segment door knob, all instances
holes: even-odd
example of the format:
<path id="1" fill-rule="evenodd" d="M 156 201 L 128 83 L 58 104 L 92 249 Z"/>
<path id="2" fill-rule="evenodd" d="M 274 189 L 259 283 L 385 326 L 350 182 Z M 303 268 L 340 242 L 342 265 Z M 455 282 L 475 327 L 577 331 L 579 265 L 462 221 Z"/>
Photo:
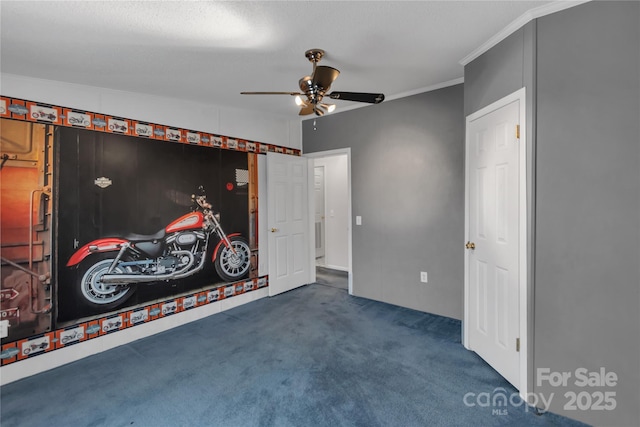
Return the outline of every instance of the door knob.
<path id="1" fill-rule="evenodd" d="M 278 232 L 276 231 L 280 231 L 276 228 L 271 228 L 270 232 L 271 231 L 273 233 Z"/>
<path id="2" fill-rule="evenodd" d="M 475 248 L 475 243 L 468 241 L 465 246 L 467 250 L 468 249 L 474 250 Z"/>

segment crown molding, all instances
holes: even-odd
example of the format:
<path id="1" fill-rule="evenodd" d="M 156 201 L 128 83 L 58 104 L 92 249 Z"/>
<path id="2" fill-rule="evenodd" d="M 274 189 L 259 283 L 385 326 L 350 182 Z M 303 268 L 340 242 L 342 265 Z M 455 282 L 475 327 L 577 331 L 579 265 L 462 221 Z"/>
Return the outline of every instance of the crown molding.
<path id="1" fill-rule="evenodd" d="M 506 38 L 513 33 L 518 30 L 531 21 L 538 18 L 586 3 L 592 0 L 562 0 L 546 4 L 530 10 L 526 12 L 508 25 L 468 55 L 458 62 L 464 66 L 471 62 Z"/>
<path id="2" fill-rule="evenodd" d="M 385 101 L 389 101 L 392 100 L 406 97 L 436 90 L 443 88 L 460 84 L 464 82 L 464 78 L 460 77 L 455 79 L 429 86 L 408 91 L 392 95 L 385 98 Z"/>
<path id="3" fill-rule="evenodd" d="M 382 103 L 389 101 L 436 90 L 455 85 L 460 84 L 464 82 L 464 78 L 460 77 L 455 79 L 425 87 L 412 90 L 392 95 L 385 96 L 385 101 Z M 365 107 L 371 106 L 371 104 L 363 103 L 353 103 L 352 105 L 343 107 L 338 106 L 338 109 L 330 115 L 335 115 L 344 112 Z M 300 118 L 300 122 L 312 119 L 318 119 L 318 116 L 304 116 Z"/>

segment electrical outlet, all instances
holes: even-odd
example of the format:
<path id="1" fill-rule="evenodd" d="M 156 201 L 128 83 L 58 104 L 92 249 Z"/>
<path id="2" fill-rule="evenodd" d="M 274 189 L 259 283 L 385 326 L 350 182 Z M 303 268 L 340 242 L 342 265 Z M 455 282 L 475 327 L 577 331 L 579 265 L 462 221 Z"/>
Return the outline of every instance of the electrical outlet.
<path id="1" fill-rule="evenodd" d="M 428 275 L 426 271 L 422 271 L 421 273 L 420 271 L 420 281 L 424 283 L 427 283 L 428 281 Z"/>

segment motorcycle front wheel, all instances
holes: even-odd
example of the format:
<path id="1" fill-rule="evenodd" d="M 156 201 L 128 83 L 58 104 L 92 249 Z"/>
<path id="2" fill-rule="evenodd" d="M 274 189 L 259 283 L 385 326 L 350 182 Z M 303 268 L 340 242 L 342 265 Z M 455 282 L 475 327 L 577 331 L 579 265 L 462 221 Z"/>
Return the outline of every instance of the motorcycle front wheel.
<path id="1" fill-rule="evenodd" d="M 107 258 L 91 259 L 87 263 L 88 266 L 82 275 L 78 282 L 75 290 L 79 299 L 85 306 L 102 311 L 106 311 L 114 308 L 122 304 L 133 292 L 132 286 L 126 286 L 106 284 L 101 281 L 102 276 L 106 274 L 114 259 L 107 257 Z M 119 265 L 114 268 L 112 274 L 124 274 L 128 272 Z"/>
<path id="2" fill-rule="evenodd" d="M 242 279 L 248 274 L 250 268 L 251 252 L 248 242 L 245 238 L 238 236 L 229 237 L 232 249 L 223 244 L 218 247 L 215 258 L 214 264 L 216 271 L 223 281 L 230 282 Z"/>

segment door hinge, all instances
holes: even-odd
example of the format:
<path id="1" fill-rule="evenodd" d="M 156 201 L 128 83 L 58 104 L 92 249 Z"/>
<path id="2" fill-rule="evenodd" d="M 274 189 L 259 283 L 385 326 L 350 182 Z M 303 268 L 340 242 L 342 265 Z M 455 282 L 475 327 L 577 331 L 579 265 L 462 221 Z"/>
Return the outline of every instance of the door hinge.
<path id="1" fill-rule="evenodd" d="M 516 352 L 519 352 L 520 350 L 520 338 L 516 338 Z"/>
<path id="2" fill-rule="evenodd" d="M 516 137 L 516 139 L 520 139 L 520 125 L 518 125 L 520 124 L 516 125 L 515 133 Z"/>

